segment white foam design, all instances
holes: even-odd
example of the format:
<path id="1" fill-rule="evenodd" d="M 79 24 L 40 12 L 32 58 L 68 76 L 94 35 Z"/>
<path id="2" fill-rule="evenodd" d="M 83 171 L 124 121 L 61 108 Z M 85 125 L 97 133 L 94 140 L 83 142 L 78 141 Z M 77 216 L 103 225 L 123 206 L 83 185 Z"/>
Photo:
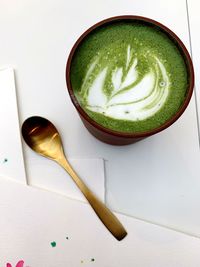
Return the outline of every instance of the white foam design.
<path id="1" fill-rule="evenodd" d="M 107 68 L 104 68 L 103 71 L 102 71 L 98 74 L 96 78 L 92 84 L 89 90 L 88 97 L 88 105 L 92 107 L 100 107 L 104 109 L 106 109 L 106 106 L 107 98 L 103 91 L 104 84 L 107 71 Z"/>
<path id="2" fill-rule="evenodd" d="M 131 49 L 130 45 L 128 45 L 127 50 L 127 55 L 126 66 L 126 70 L 128 68 L 131 58 Z"/>
<path id="3" fill-rule="evenodd" d="M 144 76 L 144 77 L 138 84 L 127 90 L 114 96 L 107 104 L 110 106 L 112 105 L 116 105 L 125 103 L 129 103 L 135 101 L 139 101 L 139 100 L 144 98 L 145 97 L 150 93 L 153 88 L 155 81 L 155 75 L 152 73 L 150 73 Z"/>
<path id="4" fill-rule="evenodd" d="M 98 61 L 98 57 L 89 67 L 89 68 L 84 79 L 81 87 L 81 91 L 84 90 L 85 85 L 87 82 L 90 75 L 94 69 Z"/>
<path id="5" fill-rule="evenodd" d="M 117 69 L 113 72 L 112 76 L 112 80 L 113 86 L 114 87 L 113 94 L 114 94 L 118 91 L 119 91 L 121 87 L 122 79 L 123 72 L 122 68 L 115 68 Z"/>
<path id="6" fill-rule="evenodd" d="M 108 67 L 106 67 L 96 75 L 93 82 L 89 88 L 87 100 L 87 108 L 92 111 L 103 114 L 106 116 L 111 117 L 116 119 L 129 120 L 133 121 L 146 119 L 152 116 L 162 108 L 169 94 L 169 79 L 164 64 L 156 57 L 154 57 L 154 66 L 142 79 L 137 81 L 138 76 L 137 69 L 138 60 L 136 57 L 133 61 L 131 58 L 132 57 L 130 44 L 127 49 L 126 67 L 127 69 L 125 77 L 123 77 L 123 67 L 115 68 L 112 74 L 111 79 L 113 87 L 113 90 L 110 97 L 108 97 L 103 90 L 107 74 Z M 84 83 L 86 84 L 88 78 L 92 72 L 96 63 L 97 62 L 91 64 L 91 66 L 88 70 Z"/>

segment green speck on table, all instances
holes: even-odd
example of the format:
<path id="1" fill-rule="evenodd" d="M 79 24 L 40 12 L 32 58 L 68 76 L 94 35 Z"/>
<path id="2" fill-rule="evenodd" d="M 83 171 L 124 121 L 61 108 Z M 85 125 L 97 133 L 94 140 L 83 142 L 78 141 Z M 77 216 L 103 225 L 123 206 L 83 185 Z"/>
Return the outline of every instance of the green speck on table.
<path id="1" fill-rule="evenodd" d="M 56 247 L 56 242 L 54 240 L 52 243 L 51 241 L 51 246 L 54 247 Z"/>

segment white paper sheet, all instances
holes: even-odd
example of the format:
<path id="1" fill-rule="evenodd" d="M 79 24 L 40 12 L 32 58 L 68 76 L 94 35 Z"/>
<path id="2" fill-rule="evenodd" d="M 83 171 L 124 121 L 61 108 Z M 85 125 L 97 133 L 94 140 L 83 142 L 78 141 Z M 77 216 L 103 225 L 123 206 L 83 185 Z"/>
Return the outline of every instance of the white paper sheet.
<path id="1" fill-rule="evenodd" d="M 61 194 L 77 200 L 86 201 L 83 195 L 77 187 L 70 176 L 60 166 L 53 162 L 37 155 L 32 155 L 32 157 L 27 159 L 26 162 L 27 166 L 31 165 L 29 169 L 28 176 L 28 183 L 29 185 L 41 188 Z M 104 193 L 105 195 L 104 180 L 104 163 L 103 159 L 69 159 L 70 163 L 77 172 L 81 178 L 100 199 L 104 202 L 105 200 Z"/>
<path id="2" fill-rule="evenodd" d="M 68 158 L 106 158 L 106 179 L 107 203 L 115 210 L 159 224 L 196 235 L 200 234 L 200 210 L 200 181 L 199 177 L 200 169 L 200 156 L 197 127 L 196 109 L 194 97 L 186 111 L 178 122 L 168 129 L 161 133 L 132 145 L 124 147 L 115 147 L 104 144 L 93 137 L 84 127 L 68 95 L 65 78 L 65 70 L 67 58 L 74 43 L 83 31 L 95 23 L 108 17 L 127 14 L 146 16 L 159 21 L 174 31 L 189 49 L 189 39 L 187 19 L 186 1 L 180 0 L 175 1 L 145 0 L 136 1 L 124 0 L 104 0 L 98 1 L 86 0 L 82 1 L 78 0 L 69 1 L 63 0 L 58 1 L 40 0 L 19 1 L 3 0 L 4 4 L 0 11 L 1 37 L 7 42 L 0 42 L 0 58 L 2 62 L 13 62 L 17 67 L 17 74 L 20 96 L 19 105 L 23 119 L 35 114 L 39 114 L 55 122 L 63 136 L 65 148 Z M 26 157 L 31 156 L 26 148 Z"/>
<path id="3" fill-rule="evenodd" d="M 19 182 L 26 183 L 26 178 L 24 166 L 19 127 L 18 114 L 16 96 L 14 74 L 13 68 L 5 68 L 0 70 L 0 174 L 6 177 L 11 178 Z"/>
<path id="4" fill-rule="evenodd" d="M 128 231 L 128 236 L 120 242 L 115 240 L 99 220 L 89 205 L 76 201 L 71 200 L 53 193 L 47 192 L 30 187 L 17 184 L 0 178 L 0 213 L 4 215 L 0 219 L 0 267 L 6 267 L 6 263 L 11 263 L 15 267 L 17 262 L 21 260 L 25 262 L 24 267 L 76 267 L 80 266 L 89 267 L 93 266 L 100 267 L 130 267 L 134 266 L 139 267 L 195 267 L 200 266 L 200 259 L 199 255 L 200 247 L 200 240 L 180 233 L 150 224 L 128 217 L 122 215 L 116 214 Z M 55 247 L 50 244 L 53 242 L 57 243 Z"/>
<path id="5" fill-rule="evenodd" d="M 199 132 L 200 130 L 200 74 L 200 37 L 199 33 L 200 23 L 200 18 L 199 14 L 200 6 L 200 2 L 195 0 L 187 0 L 188 21 L 189 23 L 188 24 L 190 32 L 191 42 L 191 50 L 195 73 L 195 94 L 197 106 L 198 115 L 199 123 Z"/>
<path id="6" fill-rule="evenodd" d="M 78 189 L 69 176 L 63 169 L 51 161 L 39 156 L 28 148 L 29 157 L 25 159 L 27 170 L 27 181 L 24 165 L 22 150 L 21 137 L 18 118 L 17 103 L 14 76 L 14 70 L 11 68 L 8 68 L 0 70 L 0 130 L 1 134 L 0 143 L 0 175 L 13 179 L 13 180 L 34 186 L 39 187 L 62 194 L 75 199 L 86 201 L 79 189 Z M 73 167 L 85 182 L 102 201 L 104 201 L 104 163 L 103 159 L 74 159 L 70 160 Z M 24 146 L 28 146 L 24 143 L 23 141 Z"/>

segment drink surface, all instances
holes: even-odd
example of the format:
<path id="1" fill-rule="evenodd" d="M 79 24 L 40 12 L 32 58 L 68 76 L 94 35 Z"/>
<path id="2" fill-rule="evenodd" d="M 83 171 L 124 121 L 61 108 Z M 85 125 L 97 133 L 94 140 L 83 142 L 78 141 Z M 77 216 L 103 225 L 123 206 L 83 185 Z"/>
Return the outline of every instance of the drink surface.
<path id="1" fill-rule="evenodd" d="M 91 118 L 104 127 L 121 132 L 143 132 L 157 128 L 163 124 L 173 116 L 180 108 L 185 98 L 188 85 L 188 75 L 185 62 L 180 50 L 174 42 L 161 30 L 157 26 L 153 27 L 141 22 L 129 22 L 117 22 L 104 26 L 98 28 L 90 33 L 81 43 L 78 47 L 73 57 L 72 61 L 70 78 L 75 95 L 81 106 Z"/>

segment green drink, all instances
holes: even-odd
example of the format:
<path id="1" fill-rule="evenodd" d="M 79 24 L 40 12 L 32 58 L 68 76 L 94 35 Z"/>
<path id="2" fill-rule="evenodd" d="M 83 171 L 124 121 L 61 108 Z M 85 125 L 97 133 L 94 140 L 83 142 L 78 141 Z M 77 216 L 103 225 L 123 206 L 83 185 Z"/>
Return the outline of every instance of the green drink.
<path id="1" fill-rule="evenodd" d="M 167 34 L 156 27 L 149 26 L 141 21 L 115 21 L 111 23 L 97 28 L 88 34 L 79 45 L 75 52 L 71 63 L 70 78 L 74 93 L 80 105 L 91 118 L 99 124 L 109 129 L 120 132 L 129 133 L 140 133 L 152 130 L 158 128 L 175 115 L 183 103 L 187 92 L 189 81 L 187 69 L 183 56 L 175 42 L 169 38 Z"/>

